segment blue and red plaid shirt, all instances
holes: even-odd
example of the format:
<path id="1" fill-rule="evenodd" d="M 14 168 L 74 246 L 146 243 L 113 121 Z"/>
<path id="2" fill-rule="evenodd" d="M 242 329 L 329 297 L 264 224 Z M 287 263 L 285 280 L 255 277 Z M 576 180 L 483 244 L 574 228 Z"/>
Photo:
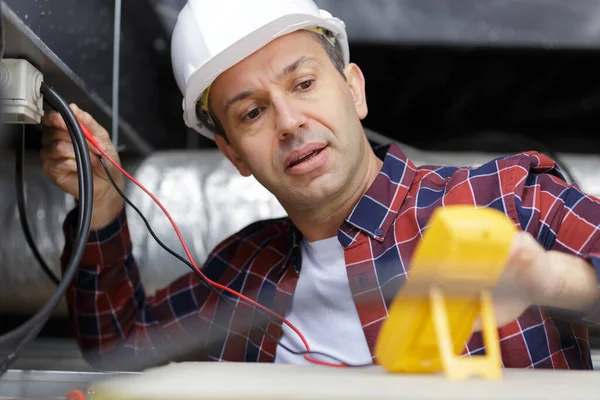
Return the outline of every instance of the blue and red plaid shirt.
<path id="1" fill-rule="evenodd" d="M 505 213 L 519 229 L 528 231 L 546 248 L 579 255 L 590 261 L 590 267 L 600 271 L 600 201 L 566 184 L 555 163 L 544 155 L 532 152 L 495 159 L 477 168 L 437 166 L 415 166 L 395 144 L 378 148 L 376 153 L 385 162 L 374 182 L 338 230 L 338 238 L 344 249 L 350 287 L 369 348 L 373 351 L 379 330 L 388 313 L 388 307 L 406 279 L 412 254 L 435 208 L 458 204 L 492 207 Z M 105 228 L 91 233 L 80 267 L 67 296 L 75 336 L 84 354 L 91 363 L 108 368 L 121 368 L 128 363 L 136 368 L 176 360 L 200 360 L 272 362 L 278 345 L 258 329 L 263 328 L 277 339 L 282 335 L 281 322 L 258 312 L 248 305 L 228 296 L 252 322 L 237 313 L 191 273 L 181 277 L 151 297 L 145 294 L 132 251 L 125 210 Z M 282 315 L 286 315 L 290 308 L 301 265 L 300 233 L 288 218 L 255 222 L 221 242 L 208 257 L 202 269 L 208 277 L 241 293 Z M 600 313 L 593 312 L 578 321 L 557 319 L 548 311 L 536 306 L 529 309 L 517 320 L 499 329 L 503 367 L 592 369 L 587 324 L 600 322 Z M 75 230 L 76 214 L 71 211 L 64 225 L 67 240 L 62 259 L 64 267 L 71 251 Z M 484 354 L 481 333 L 475 333 L 465 346 L 464 355 Z"/>

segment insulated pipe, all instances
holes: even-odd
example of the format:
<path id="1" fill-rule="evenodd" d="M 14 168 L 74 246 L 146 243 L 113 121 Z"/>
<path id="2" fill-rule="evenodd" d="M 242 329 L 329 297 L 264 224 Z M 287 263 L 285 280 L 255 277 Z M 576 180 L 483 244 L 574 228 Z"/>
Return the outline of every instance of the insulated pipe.
<path id="1" fill-rule="evenodd" d="M 123 166 L 160 199 L 178 224 L 198 263 L 202 263 L 213 248 L 226 237 L 256 220 L 285 216 L 285 212 L 276 199 L 253 178 L 243 178 L 218 150 L 156 152 L 144 159 L 123 159 Z M 18 218 L 14 181 L 14 154 L 0 149 L 0 222 L 4 232 L 0 245 L 0 312 L 29 313 L 38 309 L 54 291 L 54 286 L 41 269 L 27 246 Z M 66 214 L 73 206 L 73 200 L 53 185 L 42 172 L 38 152 L 26 154 L 25 185 L 29 223 L 39 249 L 51 268 L 58 274 L 60 254 L 64 243 L 62 224 Z M 190 270 L 158 246 L 146 230 L 140 218 L 131 209 L 128 215 L 135 256 L 140 266 L 141 277 L 149 294 Z M 127 194 L 146 216 L 160 238 L 178 253 L 182 248 L 167 219 L 160 210 L 143 192 L 133 185 L 127 185 Z M 562 161 L 567 165 L 585 192 L 600 197 L 600 157 L 562 154 Z M 498 155 L 490 154 L 457 152 L 447 153 L 433 153 L 421 151 L 402 145 L 407 156 L 417 165 L 432 164 L 455 165 L 479 165 Z M 63 304 L 58 313 L 66 312 Z"/>

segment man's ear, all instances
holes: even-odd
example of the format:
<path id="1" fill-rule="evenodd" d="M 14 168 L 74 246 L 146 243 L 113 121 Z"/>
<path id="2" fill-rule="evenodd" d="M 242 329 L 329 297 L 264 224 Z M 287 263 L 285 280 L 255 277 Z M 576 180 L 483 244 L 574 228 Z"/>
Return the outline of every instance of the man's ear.
<path id="1" fill-rule="evenodd" d="M 215 142 L 220 150 L 229 160 L 237 169 L 242 176 L 247 177 L 252 175 L 250 171 L 247 167 L 244 161 L 240 158 L 238 154 L 228 142 L 224 136 L 217 134 L 215 137 Z"/>
<path id="2" fill-rule="evenodd" d="M 353 96 L 353 98 L 357 114 L 361 120 L 367 116 L 368 110 L 366 99 L 365 82 L 364 76 L 360 68 L 355 63 L 349 63 L 344 70 L 344 73 Z"/>

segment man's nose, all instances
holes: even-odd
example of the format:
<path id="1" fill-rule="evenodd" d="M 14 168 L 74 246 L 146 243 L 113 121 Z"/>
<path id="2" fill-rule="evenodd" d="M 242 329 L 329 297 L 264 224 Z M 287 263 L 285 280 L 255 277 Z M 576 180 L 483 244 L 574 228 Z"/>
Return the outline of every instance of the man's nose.
<path id="1" fill-rule="evenodd" d="M 273 104 L 276 115 L 276 131 L 279 139 L 284 140 L 290 136 L 296 135 L 306 124 L 306 118 L 298 106 L 288 99 L 281 97 L 279 98 L 273 99 Z"/>

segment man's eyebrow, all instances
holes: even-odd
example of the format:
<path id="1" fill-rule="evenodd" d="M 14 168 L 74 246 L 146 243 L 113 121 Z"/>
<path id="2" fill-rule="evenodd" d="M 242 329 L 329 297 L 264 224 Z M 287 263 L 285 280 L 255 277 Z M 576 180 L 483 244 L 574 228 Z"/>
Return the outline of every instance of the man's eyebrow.
<path id="1" fill-rule="evenodd" d="M 227 114 L 231 106 L 235 103 L 245 99 L 253 95 L 256 92 L 253 90 L 246 90 L 244 91 L 239 93 L 228 100 L 227 101 L 224 108 L 224 113 Z"/>
<path id="2" fill-rule="evenodd" d="M 293 62 L 284 67 L 282 71 L 277 75 L 277 79 L 279 80 L 288 75 L 292 73 L 296 70 L 301 66 L 308 63 L 322 65 L 321 61 L 314 57 L 302 56 Z M 257 91 L 251 90 L 246 90 L 237 94 L 226 101 L 224 108 L 224 113 L 227 114 L 231 106 L 237 102 L 241 101 L 253 95 Z"/>
<path id="3" fill-rule="evenodd" d="M 277 75 L 277 80 L 281 79 L 285 76 L 292 73 L 296 70 L 301 66 L 305 64 L 311 64 L 322 65 L 321 61 L 314 57 L 307 56 L 303 56 L 288 65 Z"/>

